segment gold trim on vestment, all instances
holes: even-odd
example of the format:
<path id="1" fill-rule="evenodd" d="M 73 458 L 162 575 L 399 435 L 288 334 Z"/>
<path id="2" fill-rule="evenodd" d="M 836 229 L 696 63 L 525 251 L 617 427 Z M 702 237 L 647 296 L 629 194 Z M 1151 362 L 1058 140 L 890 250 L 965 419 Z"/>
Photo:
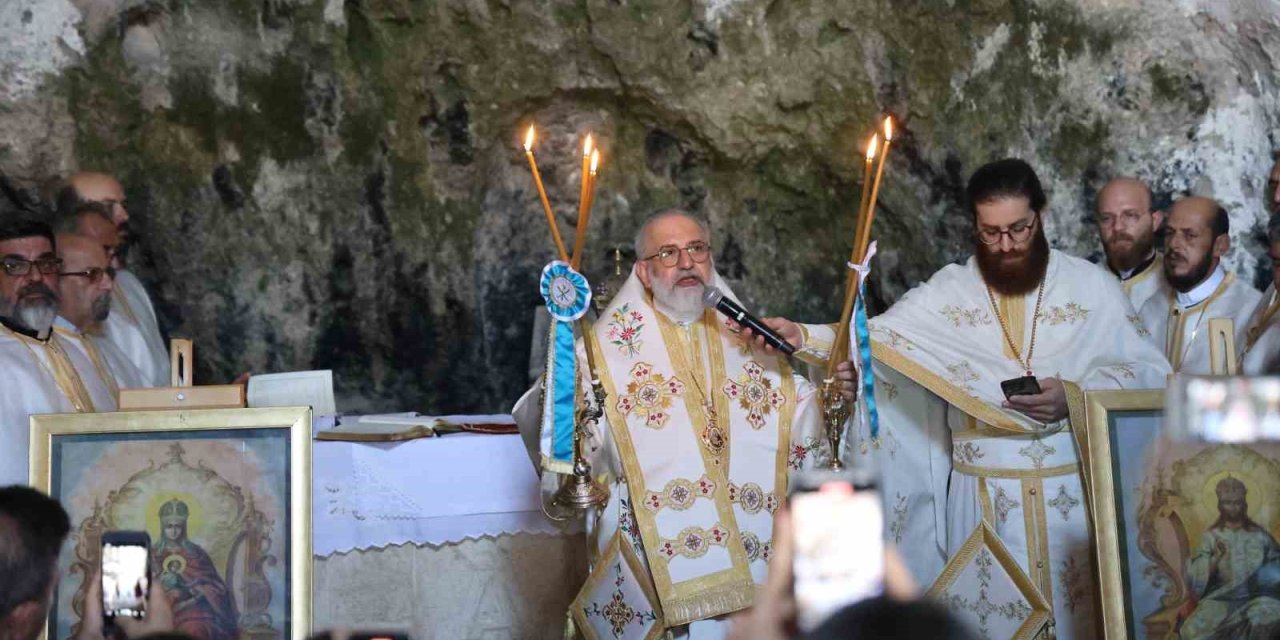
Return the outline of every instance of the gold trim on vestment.
<path id="1" fill-rule="evenodd" d="M 1243 349 L 1240 351 L 1238 361 L 1242 362 L 1243 358 L 1252 348 L 1265 332 L 1269 325 L 1272 319 L 1280 309 L 1280 293 L 1273 291 L 1272 300 L 1270 304 L 1258 319 L 1256 323 L 1251 324 L 1245 331 L 1245 337 Z"/>
<path id="2" fill-rule="evenodd" d="M 1031 366 L 1029 349 L 1019 354 L 1014 353 L 1010 343 L 1015 344 L 1019 350 L 1023 350 L 1026 346 L 1024 342 L 1025 337 L 1026 315 L 1025 310 L 1026 302 L 1025 295 L 1009 296 L 998 294 L 993 294 L 996 299 L 1000 316 L 1004 318 L 1008 333 L 1008 339 L 1004 341 L 1003 348 L 1004 355 L 1017 363 L 1021 357 L 1026 356 L 1025 362 L 1027 367 Z"/>
<path id="3" fill-rule="evenodd" d="M 1033 611 L 1012 636 L 1010 640 L 1031 640 L 1052 617 L 1051 605 L 1014 559 L 1008 548 L 987 522 L 981 520 L 978 525 L 944 567 L 940 575 L 924 596 L 929 599 L 934 599 L 946 592 L 985 544 L 996 561 L 1011 579 Z"/>
<path id="4" fill-rule="evenodd" d="M 959 409 L 992 427 L 1008 433 L 1035 435 L 1041 432 L 1026 427 L 1016 422 L 1012 418 L 983 401 L 960 389 L 926 367 L 903 355 L 886 344 L 873 339 L 872 344 L 873 357 L 897 371 Z"/>
<path id="5" fill-rule="evenodd" d="M 994 526 L 996 521 L 994 510 L 989 493 L 989 484 L 986 477 L 978 476 L 977 482 L 979 497 L 981 508 L 985 521 Z"/>
<path id="6" fill-rule="evenodd" d="M 974 477 L 1014 479 L 1049 478 L 1078 473 L 1080 465 L 1073 463 L 1035 469 L 1024 469 L 980 466 L 961 462 L 953 460 L 953 470 L 959 473 Z"/>
<path id="7" fill-rule="evenodd" d="M 1052 565 L 1048 548 L 1048 536 L 1045 509 L 1044 483 L 1042 478 L 1023 478 L 1021 482 L 1023 497 L 1023 509 L 1027 546 L 1028 571 L 1031 578 L 1037 585 L 1045 599 L 1053 610 Z"/>
<path id="8" fill-rule="evenodd" d="M 1162 271 L 1162 257 L 1158 252 L 1147 268 L 1125 280 L 1121 280 L 1122 287 L 1127 297 L 1131 294 L 1133 288 L 1150 277 L 1154 274 Z"/>
<path id="9" fill-rule="evenodd" d="M 586 640 L 601 640 L 596 636 L 585 611 L 594 590 L 599 587 L 601 582 L 612 580 L 608 575 L 612 570 L 614 562 L 608 561 L 612 557 L 619 557 L 632 573 L 643 596 L 657 617 L 644 640 L 656 640 L 664 635 L 666 626 L 660 603 L 649 579 L 649 575 L 629 544 L 621 544 L 622 532 L 617 530 L 608 545 L 575 598 L 570 608 L 569 623 L 575 623 Z M 577 637 L 576 634 L 570 635 L 567 628 L 565 637 Z"/>
<path id="10" fill-rule="evenodd" d="M 45 342 L 18 333 L 0 325 L 0 330 L 18 340 L 27 350 L 34 361 L 35 365 L 50 375 L 61 393 L 71 404 L 77 413 L 92 413 L 96 412 L 93 402 L 79 375 L 59 341 L 58 334 L 53 330 Z M 48 364 L 35 352 L 35 348 L 42 348 L 48 357 Z"/>
<path id="11" fill-rule="evenodd" d="M 59 331 L 68 338 L 77 340 L 82 345 L 100 377 L 106 386 L 109 392 L 118 405 L 119 399 L 119 386 L 114 376 L 106 365 L 99 350 L 87 334 L 82 333 L 78 334 L 69 330 L 55 327 L 55 331 Z"/>
<path id="12" fill-rule="evenodd" d="M 667 565 L 648 551 L 659 549 L 662 540 L 653 517 L 642 509 L 633 509 L 660 602 L 668 625 L 674 626 L 739 610 L 751 606 L 755 588 L 745 551 L 735 532 L 740 530 L 727 499 L 726 480 L 714 496 L 719 523 L 731 532 L 727 547 L 731 563 L 730 568 L 677 584 L 673 583 Z M 606 402 L 606 412 L 623 467 L 632 504 L 641 504 L 648 491 L 640 464 L 625 420 L 618 410 L 616 402 Z M 703 407 L 689 397 L 688 392 L 697 388 L 687 366 L 681 371 L 684 360 L 678 337 L 671 333 L 679 331 L 662 313 L 655 313 L 672 366 L 688 379 L 682 396 L 696 443 L 707 425 Z M 620 397 L 608 366 L 602 366 L 598 374 L 609 398 Z M 705 471 L 717 478 L 727 478 L 727 471 L 715 471 L 720 466 L 712 464 L 704 447 L 699 444 Z M 589 331 L 587 338 L 593 341 L 598 353 L 603 353 L 596 331 Z"/>
<path id="13" fill-rule="evenodd" d="M 1228 272 L 1222 281 L 1212 294 L 1200 302 L 1185 309 L 1180 309 L 1177 304 L 1176 294 L 1172 289 L 1168 296 L 1169 303 L 1166 330 L 1166 356 L 1175 374 L 1179 372 L 1184 358 L 1193 345 L 1184 345 L 1183 340 L 1187 316 L 1202 307 L 1197 319 L 1197 327 L 1193 332 L 1192 341 L 1197 337 L 1194 332 L 1198 331 L 1210 304 L 1226 292 L 1229 287 L 1235 280 L 1234 273 Z M 1175 329 L 1171 335 L 1169 328 L 1176 325 Z"/>

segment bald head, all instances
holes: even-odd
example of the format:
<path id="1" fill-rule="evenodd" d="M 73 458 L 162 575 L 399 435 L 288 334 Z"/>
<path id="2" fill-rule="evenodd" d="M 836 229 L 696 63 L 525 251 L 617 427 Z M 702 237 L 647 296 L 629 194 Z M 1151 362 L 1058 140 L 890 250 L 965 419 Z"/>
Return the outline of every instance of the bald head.
<path id="1" fill-rule="evenodd" d="M 96 212 L 97 205 L 86 205 L 75 214 L 63 230 L 93 240 L 106 251 L 113 268 L 120 269 L 124 267 L 119 262 L 119 255 L 122 242 L 118 228 L 113 224 L 109 218 Z"/>
<path id="2" fill-rule="evenodd" d="M 1099 191 L 1096 204 L 1096 218 L 1109 267 L 1118 273 L 1133 270 L 1152 257 L 1155 243 L 1155 234 L 1163 221 L 1163 213 L 1152 209 L 1152 195 L 1148 186 L 1137 178 L 1125 177 L 1111 180 Z"/>
<path id="3" fill-rule="evenodd" d="M 1167 280 L 1178 291 L 1187 292 L 1208 278 L 1230 247 L 1229 230 L 1229 217 L 1227 211 L 1213 199 L 1197 196 L 1189 196 L 1176 201 L 1171 207 L 1166 225 L 1168 229 L 1168 240 L 1165 250 L 1165 272 Z"/>
<path id="4" fill-rule="evenodd" d="M 72 215 L 76 209 L 87 202 L 97 203 L 103 206 L 118 230 L 122 242 L 128 240 L 129 234 L 128 224 L 130 214 L 123 187 L 115 178 L 108 174 L 96 172 L 80 172 L 70 176 L 57 196 L 57 206 L 60 214 L 64 217 Z"/>
<path id="5" fill-rule="evenodd" d="M 110 310 L 110 294 L 113 287 L 113 271 L 110 267 L 108 254 L 101 244 L 94 239 L 81 235 L 64 233 L 57 237 L 57 254 L 63 261 L 63 275 L 61 279 L 62 295 L 58 313 L 82 331 L 95 330 L 108 317 Z"/>

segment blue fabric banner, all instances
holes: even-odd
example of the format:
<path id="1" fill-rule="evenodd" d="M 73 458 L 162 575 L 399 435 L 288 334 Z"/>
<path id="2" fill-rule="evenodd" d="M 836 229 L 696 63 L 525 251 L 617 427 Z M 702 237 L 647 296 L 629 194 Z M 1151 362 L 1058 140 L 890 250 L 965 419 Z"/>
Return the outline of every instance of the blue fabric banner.
<path id="1" fill-rule="evenodd" d="M 854 315 L 856 334 L 856 341 L 862 376 L 862 394 L 867 410 L 870 435 L 873 442 L 878 439 L 878 415 L 875 396 L 874 379 L 872 368 L 871 346 L 864 302 L 865 296 L 865 286 L 861 286 L 856 302 Z"/>

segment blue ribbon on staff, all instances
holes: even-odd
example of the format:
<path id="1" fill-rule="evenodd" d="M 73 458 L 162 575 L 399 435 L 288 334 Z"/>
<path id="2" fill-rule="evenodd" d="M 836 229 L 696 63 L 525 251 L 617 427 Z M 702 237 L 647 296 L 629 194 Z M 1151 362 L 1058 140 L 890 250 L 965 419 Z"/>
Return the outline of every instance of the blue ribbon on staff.
<path id="1" fill-rule="evenodd" d="M 873 442 L 878 438 L 879 424 L 874 385 L 874 377 L 872 369 L 871 346 L 864 301 L 865 297 L 865 286 L 860 284 L 858 297 L 855 302 L 854 318 L 857 349 L 861 370 L 864 403 L 867 409 L 870 435 Z"/>
<path id="2" fill-rule="evenodd" d="M 585 315 L 591 296 L 590 286 L 586 278 L 562 261 L 556 260 L 545 266 L 540 281 L 540 290 L 554 323 L 553 336 L 549 348 L 545 403 L 543 417 L 543 453 L 553 463 L 572 464 L 576 401 L 577 363 L 573 322 Z"/>

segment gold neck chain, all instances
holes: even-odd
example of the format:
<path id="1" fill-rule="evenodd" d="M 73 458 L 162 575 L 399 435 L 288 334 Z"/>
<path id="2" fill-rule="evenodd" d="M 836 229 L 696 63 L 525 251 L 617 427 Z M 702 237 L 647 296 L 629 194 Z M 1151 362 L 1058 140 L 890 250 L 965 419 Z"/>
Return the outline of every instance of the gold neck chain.
<path id="1" fill-rule="evenodd" d="M 986 288 L 992 309 L 999 323 L 1002 334 L 1016 361 L 1025 371 L 1028 376 L 1034 375 L 1031 367 L 1031 363 L 1036 343 L 1036 335 L 1045 285 L 1045 278 L 1040 282 L 1034 313 L 1032 319 L 1031 337 L 1025 361 L 1021 356 L 1019 346 L 1014 344 L 1005 321 L 1000 312 L 994 295 L 989 285 Z"/>

